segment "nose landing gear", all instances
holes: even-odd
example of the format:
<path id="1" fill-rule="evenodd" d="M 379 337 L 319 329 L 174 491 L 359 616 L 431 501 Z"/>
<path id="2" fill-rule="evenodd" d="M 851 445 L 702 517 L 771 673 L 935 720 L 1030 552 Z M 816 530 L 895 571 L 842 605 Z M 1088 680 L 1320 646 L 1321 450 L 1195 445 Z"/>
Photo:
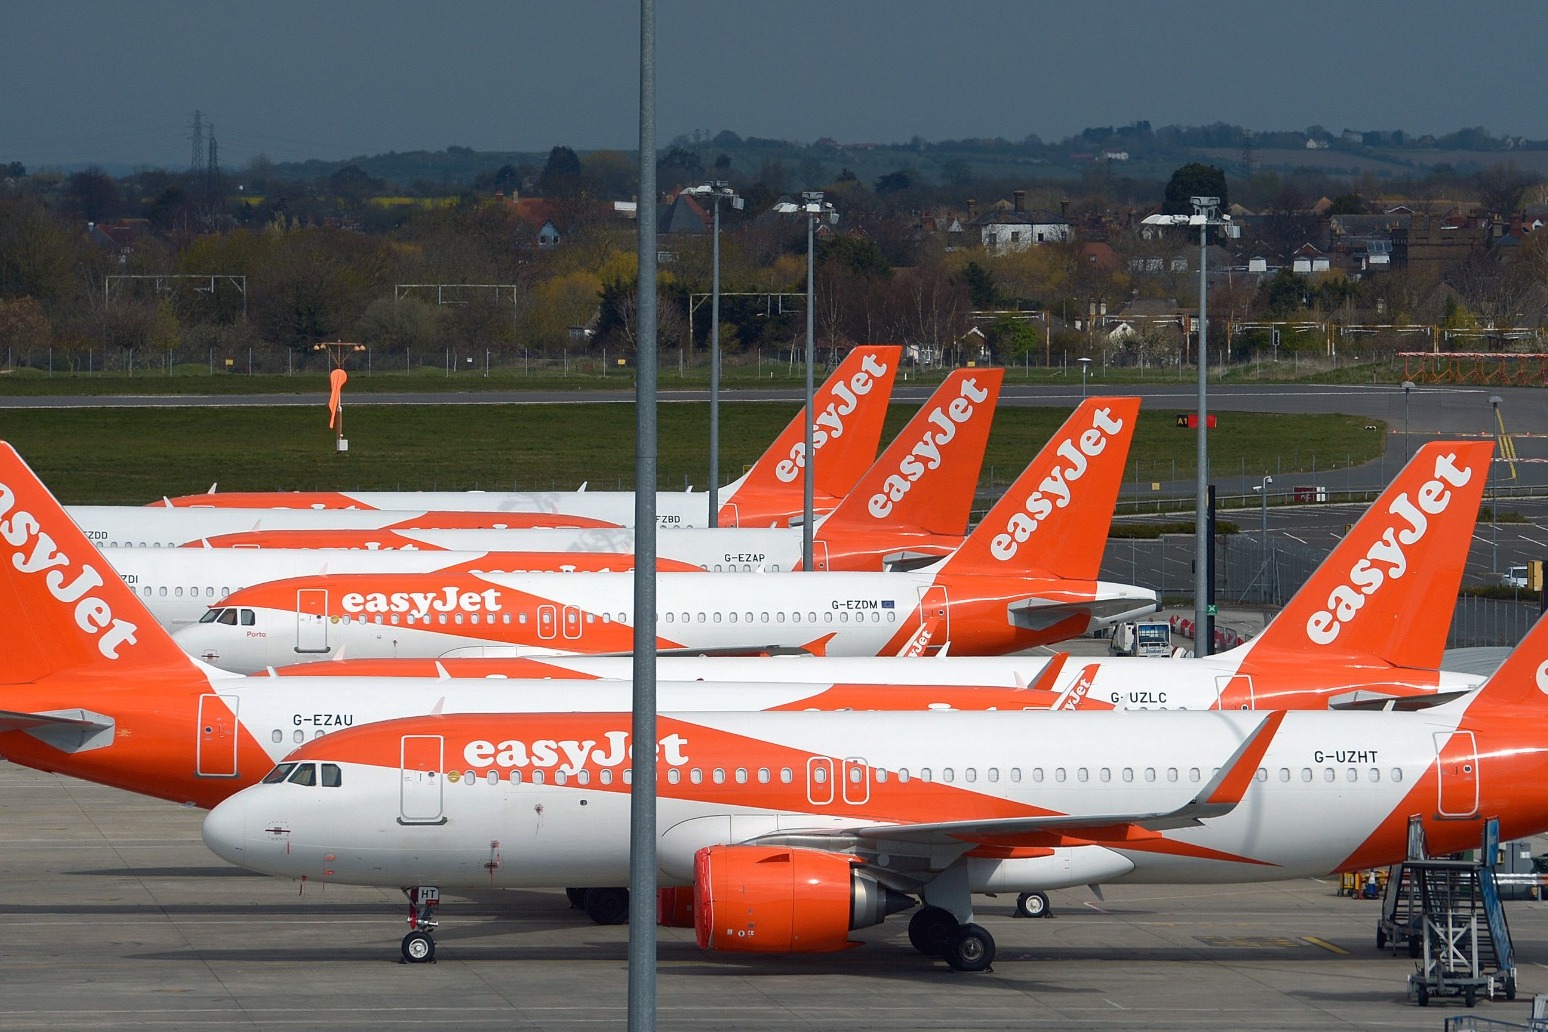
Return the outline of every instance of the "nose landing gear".
<path id="1" fill-rule="evenodd" d="M 434 886 L 419 886 L 402 889 L 409 903 L 408 923 L 411 930 L 402 940 L 401 951 L 404 963 L 435 963 L 435 943 L 432 930 L 439 925 L 433 914 L 439 904 L 439 889 Z"/>

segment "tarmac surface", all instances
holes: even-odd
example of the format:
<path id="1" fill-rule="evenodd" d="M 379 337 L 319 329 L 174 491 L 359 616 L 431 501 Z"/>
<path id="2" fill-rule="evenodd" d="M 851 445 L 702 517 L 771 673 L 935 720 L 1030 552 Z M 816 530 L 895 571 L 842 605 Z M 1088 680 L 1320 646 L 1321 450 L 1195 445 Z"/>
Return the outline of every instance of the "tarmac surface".
<path id="1" fill-rule="evenodd" d="M 563 892 L 491 892 L 481 899 L 445 898 L 435 965 L 400 964 L 403 906 L 395 892 L 293 883 L 240 872 L 215 858 L 199 841 L 202 812 L 0 763 L 0 811 L 5 814 L 4 993 L 0 1030 L 177 1030 L 622 1029 L 627 1015 L 627 926 L 599 927 L 568 908 Z M 1140 1030 L 1434 1030 L 1458 1014 L 1525 1023 L 1534 992 L 1548 992 L 1548 905 L 1529 900 L 1506 904 L 1520 962 L 1516 1002 L 1481 1000 L 1472 1012 L 1456 997 L 1420 1009 L 1404 992 L 1414 960 L 1374 947 L 1378 903 L 1342 897 L 1335 879 L 1253 885 L 1108 887 L 1100 901 L 1087 889 L 1054 892 L 1050 919 L 1013 920 L 1010 897 L 978 898 L 978 919 L 996 935 L 999 951 L 991 973 L 955 974 L 908 946 L 905 919 L 855 933 L 865 946 L 835 955 L 715 956 L 697 950 L 690 929 L 660 929 L 657 1026 L 664 1029 L 821 1030 L 1003 1029 Z"/>

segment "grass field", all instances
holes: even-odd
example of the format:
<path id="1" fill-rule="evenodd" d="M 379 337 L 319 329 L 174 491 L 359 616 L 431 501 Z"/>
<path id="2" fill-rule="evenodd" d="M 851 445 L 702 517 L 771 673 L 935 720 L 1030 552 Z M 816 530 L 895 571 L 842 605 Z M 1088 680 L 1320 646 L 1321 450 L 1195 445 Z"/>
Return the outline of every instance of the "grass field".
<path id="1" fill-rule="evenodd" d="M 348 452 L 337 453 L 322 401 L 314 408 L 272 408 L 0 410 L 0 438 L 10 442 L 66 504 L 139 504 L 172 494 L 202 492 L 217 482 L 221 490 L 327 489 L 446 490 L 574 489 L 584 481 L 594 490 L 633 488 L 635 466 L 634 404 L 358 406 L 347 412 Z M 1211 437 L 1211 464 L 1217 476 L 1330 468 L 1372 460 L 1379 454 L 1385 435 L 1362 418 L 1334 415 L 1303 416 L 1224 413 Z M 706 489 L 708 405 L 695 403 L 665 404 L 659 409 L 658 487 L 669 490 Z M 1056 409 L 1004 407 L 997 413 L 980 485 L 997 493 L 1021 470 L 1069 413 Z M 1175 428 L 1175 411 L 1142 411 L 1125 480 L 1135 484 L 1193 476 L 1194 434 Z M 722 402 L 721 483 L 727 483 L 755 460 L 800 407 L 792 403 Z M 918 407 L 893 404 L 882 440 L 890 440 Z"/>

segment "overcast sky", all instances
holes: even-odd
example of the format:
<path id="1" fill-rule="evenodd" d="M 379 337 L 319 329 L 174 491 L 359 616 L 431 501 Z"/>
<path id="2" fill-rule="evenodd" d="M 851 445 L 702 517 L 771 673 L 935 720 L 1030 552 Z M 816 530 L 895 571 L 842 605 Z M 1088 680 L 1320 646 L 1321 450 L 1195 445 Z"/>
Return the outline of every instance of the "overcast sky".
<path id="1" fill-rule="evenodd" d="M 1494 133 L 1548 139 L 1548 65 L 1534 49 L 1548 24 L 1542 0 L 1079 0 L 657 0 L 657 141 L 700 130 L 810 142 L 825 136 L 849 143 L 988 137 L 1060 139 L 1092 125 L 1234 123 L 1253 129 L 1399 129 L 1418 134 L 1481 125 Z M 637 0 L 201 0 L 0 0 L 0 162 L 18 160 L 31 168 L 92 163 L 187 166 L 194 110 L 213 124 L 223 167 L 236 170 L 257 154 L 283 161 L 465 146 L 479 150 L 634 149 L 638 143 L 639 7 Z"/>

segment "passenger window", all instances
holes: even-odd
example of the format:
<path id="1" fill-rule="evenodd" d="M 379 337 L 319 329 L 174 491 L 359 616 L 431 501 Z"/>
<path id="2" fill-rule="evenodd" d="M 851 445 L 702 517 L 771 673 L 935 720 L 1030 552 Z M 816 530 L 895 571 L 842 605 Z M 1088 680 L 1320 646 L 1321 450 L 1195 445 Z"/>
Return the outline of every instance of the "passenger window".
<path id="1" fill-rule="evenodd" d="M 271 733 L 271 739 L 273 743 L 278 744 L 283 742 L 283 730 L 276 728 Z"/>
<path id="2" fill-rule="evenodd" d="M 771 780 L 771 773 L 769 768 L 759 768 L 757 774 L 757 779 L 760 784 L 768 784 Z"/>
<path id="3" fill-rule="evenodd" d="M 531 779 L 531 783 L 535 785 L 540 785 L 544 784 L 545 779 L 543 770 L 537 770 L 532 773 Z"/>
<path id="4" fill-rule="evenodd" d="M 600 771 L 599 778 L 601 785 L 611 785 L 613 781 L 613 772 L 609 769 L 604 769 Z"/>
<path id="5" fill-rule="evenodd" d="M 690 782 L 695 785 L 701 784 L 703 779 L 702 772 L 699 768 L 692 768 L 689 773 Z"/>
<path id="6" fill-rule="evenodd" d="M 718 785 L 725 783 L 725 772 L 723 768 L 717 768 L 713 768 L 712 777 L 713 782 Z"/>
<path id="7" fill-rule="evenodd" d="M 780 781 L 784 784 L 789 784 L 793 783 L 793 772 L 791 768 L 785 767 L 780 770 Z"/>

